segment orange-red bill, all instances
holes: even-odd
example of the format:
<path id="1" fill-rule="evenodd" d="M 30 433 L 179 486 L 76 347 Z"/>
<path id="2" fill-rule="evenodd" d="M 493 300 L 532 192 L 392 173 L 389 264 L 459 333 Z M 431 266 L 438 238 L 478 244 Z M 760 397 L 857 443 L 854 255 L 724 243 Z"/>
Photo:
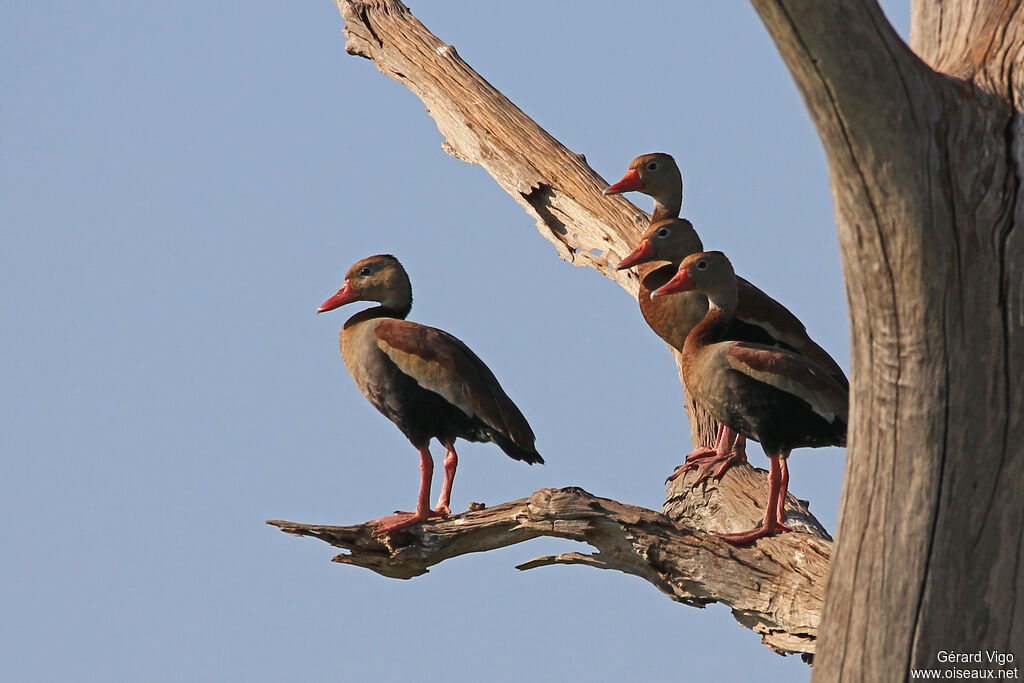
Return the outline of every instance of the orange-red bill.
<path id="1" fill-rule="evenodd" d="M 651 293 L 652 298 L 680 292 L 693 290 L 695 286 L 687 270 L 681 268 L 670 281 L 655 291 Z"/>
<path id="2" fill-rule="evenodd" d="M 337 293 L 322 303 L 316 313 L 320 313 L 332 310 L 350 302 L 358 300 L 360 296 L 350 284 L 347 279 L 343 286 L 339 289 Z"/>
<path id="3" fill-rule="evenodd" d="M 655 254 L 649 240 L 645 239 L 638 246 L 635 250 L 620 261 L 616 267 L 618 271 L 645 263 L 655 258 Z"/>
<path id="4" fill-rule="evenodd" d="M 615 194 L 631 191 L 639 190 L 643 188 L 643 184 L 636 169 L 630 169 L 621 180 L 605 189 L 603 192 L 604 195 Z"/>

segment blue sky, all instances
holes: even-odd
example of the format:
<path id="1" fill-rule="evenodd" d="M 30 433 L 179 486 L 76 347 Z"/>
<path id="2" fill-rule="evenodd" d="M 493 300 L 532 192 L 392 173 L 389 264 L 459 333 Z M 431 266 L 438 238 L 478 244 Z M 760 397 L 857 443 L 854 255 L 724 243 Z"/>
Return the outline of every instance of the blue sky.
<path id="1" fill-rule="evenodd" d="M 416 450 L 358 394 L 337 352 L 337 329 L 356 306 L 316 317 L 315 307 L 337 289 L 349 264 L 371 253 L 394 252 L 412 276 L 415 298 L 412 319 L 456 333 L 488 363 L 531 422 L 548 465 L 532 468 L 507 458 L 493 445 L 463 444 L 452 509 L 476 499 L 494 505 L 548 486 L 578 485 L 605 497 L 659 509 L 665 478 L 690 448 L 673 361 L 625 292 L 599 274 L 560 262 L 527 215 L 481 170 L 444 155 L 436 127 L 413 94 L 346 52 L 334 3 L 182 3 L 158 5 L 107 0 L 85 5 L 6 4 L 0 14 L 0 169 L 3 398 L 0 564 L 0 677 L 11 681 L 439 680 L 459 681 L 680 679 L 806 681 L 810 670 L 796 658 L 773 655 L 720 604 L 701 611 L 674 604 L 640 579 L 576 566 L 517 572 L 513 565 L 568 546 L 549 539 L 444 563 L 418 579 L 402 583 L 329 562 L 333 549 L 313 540 L 291 538 L 262 523 L 270 518 L 344 525 L 411 506 L 418 481 Z M 823 153 L 791 80 L 751 7 L 743 3 L 600 3 L 413 3 L 412 11 L 494 85 L 611 182 L 639 152 L 674 153 L 685 175 L 684 209 L 708 247 L 727 251 L 738 271 L 789 306 L 846 369 L 850 366 L 846 308 Z M 845 451 L 822 448 L 795 452 L 790 489 L 834 530 Z M 886 6 L 905 36 L 908 10 L 894 1 Z"/>

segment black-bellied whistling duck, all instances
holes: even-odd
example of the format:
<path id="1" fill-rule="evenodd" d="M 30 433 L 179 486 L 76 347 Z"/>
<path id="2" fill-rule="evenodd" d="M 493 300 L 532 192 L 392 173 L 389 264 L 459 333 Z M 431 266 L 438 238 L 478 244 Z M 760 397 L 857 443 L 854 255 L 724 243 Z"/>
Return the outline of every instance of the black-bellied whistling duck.
<path id="1" fill-rule="evenodd" d="M 458 460 L 454 445 L 456 439 L 494 442 L 511 458 L 532 464 L 544 462 L 534 447 L 535 435 L 516 405 L 509 399 L 488 367 L 462 342 L 447 332 L 405 320 L 412 306 L 411 284 L 405 269 L 393 255 L 375 255 L 359 261 L 350 268 L 341 289 L 318 308 L 318 314 L 357 300 L 379 302 L 379 306 L 358 312 L 346 321 L 340 334 L 341 353 L 346 366 L 361 391 L 378 410 L 394 422 L 420 452 L 421 483 L 415 513 L 402 512 L 370 522 L 378 526 L 374 535 L 386 534 L 426 520 L 450 515 L 450 496 Z M 434 437 L 446 448 L 444 484 L 437 506 L 430 510 L 429 503 L 433 461 L 427 444 Z"/>
<path id="2" fill-rule="evenodd" d="M 696 292 L 659 303 L 652 300 L 648 294 L 670 280 L 685 257 L 703 250 L 700 240 L 689 221 L 677 219 L 682 197 L 682 178 L 675 160 L 666 153 L 651 153 L 634 158 L 624 178 L 604 191 L 605 195 L 637 190 L 653 197 L 654 207 L 651 224 L 635 250 L 618 264 L 618 270 L 664 260 L 666 265 L 645 271 L 641 269 L 641 288 L 638 297 L 643 315 L 652 329 L 670 345 L 681 351 L 687 334 L 702 318 L 707 309 L 706 298 Z M 838 364 L 810 338 L 800 320 L 781 304 L 744 279 L 737 276 L 739 299 L 735 318 L 725 338 L 777 346 L 801 354 L 824 368 L 844 387 L 848 387 L 848 381 Z M 720 425 L 714 448 L 697 450 L 687 456 L 686 462 L 670 476 L 671 480 L 692 469 L 699 470 L 694 486 L 711 476 L 718 478 L 734 463 L 745 461 L 744 436 L 732 434 L 728 427 Z"/>
<path id="3" fill-rule="evenodd" d="M 785 524 L 785 502 L 789 479 L 787 459 L 792 449 L 802 447 L 842 446 L 846 444 L 848 392 L 827 370 L 803 356 L 780 348 L 745 342 L 729 341 L 726 335 L 737 309 L 737 279 L 729 260 L 720 252 L 704 252 L 688 256 L 670 281 L 652 294 L 657 297 L 680 292 L 700 292 L 709 298 L 709 309 L 703 320 L 689 333 L 684 344 L 682 361 L 684 381 L 694 399 L 718 421 L 746 437 L 759 441 L 770 460 L 769 495 L 764 519 L 761 525 L 747 532 L 719 536 L 735 544 L 749 543 L 759 538 L 790 530 Z"/>
<path id="4" fill-rule="evenodd" d="M 640 191 L 654 198 L 654 205 L 651 222 L 669 218 L 678 218 L 681 207 L 683 188 L 681 173 L 673 157 L 665 153 L 652 153 L 636 157 L 631 163 L 627 172 L 621 180 L 604 190 L 603 195 L 616 194 L 632 191 Z"/>

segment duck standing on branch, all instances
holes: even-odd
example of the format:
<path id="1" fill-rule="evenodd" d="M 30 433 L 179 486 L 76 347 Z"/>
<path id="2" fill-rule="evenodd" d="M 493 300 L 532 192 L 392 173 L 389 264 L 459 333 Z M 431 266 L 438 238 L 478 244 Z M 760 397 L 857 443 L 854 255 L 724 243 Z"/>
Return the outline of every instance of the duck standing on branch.
<path id="1" fill-rule="evenodd" d="M 653 220 L 637 248 L 617 265 L 618 271 L 640 265 L 640 288 L 637 298 L 643 317 L 653 331 L 672 347 L 681 352 L 687 335 L 704 317 L 708 309 L 707 297 L 694 291 L 667 298 L 652 298 L 651 293 L 671 280 L 683 259 L 690 254 L 703 251 L 701 240 L 688 220 L 677 218 Z M 732 464 L 746 461 L 744 439 L 723 424 L 719 424 L 714 448 L 699 448 L 688 454 L 684 462 L 667 478 L 670 482 L 693 468 L 698 471 L 692 486 L 697 486 L 709 477 L 720 478 Z M 667 264 L 656 267 L 646 264 L 666 260 Z"/>
<path id="2" fill-rule="evenodd" d="M 759 538 L 790 530 L 785 524 L 785 503 L 789 478 L 787 460 L 792 449 L 802 447 L 846 446 L 848 389 L 840 385 L 830 373 L 817 364 L 798 354 L 766 345 L 727 340 L 726 334 L 737 309 L 737 279 L 729 260 L 720 252 L 703 252 L 686 257 L 671 280 L 653 293 L 654 298 L 680 292 L 700 292 L 709 298 L 709 308 L 705 318 L 687 335 L 682 356 L 684 381 L 694 399 L 718 421 L 746 437 L 760 442 L 770 461 L 768 502 L 762 524 L 749 532 L 719 535 L 733 544 L 749 543 Z"/>
<path id="3" fill-rule="evenodd" d="M 700 239 L 689 221 L 678 218 L 682 195 L 681 174 L 673 157 L 663 152 L 640 155 L 630 163 L 630 169 L 622 180 L 606 189 L 604 195 L 636 190 L 653 197 L 654 207 L 651 224 L 636 249 L 617 264 L 619 270 L 640 265 L 641 284 L 638 299 L 642 313 L 651 328 L 671 346 L 681 352 L 687 335 L 708 310 L 706 297 L 696 292 L 661 301 L 650 298 L 650 294 L 673 278 L 685 256 L 703 251 Z M 839 365 L 809 337 L 802 322 L 784 306 L 745 279 L 737 277 L 738 303 L 735 317 L 727 332 L 726 339 L 776 346 L 802 355 L 826 369 L 843 387 L 848 387 L 848 381 Z M 695 486 L 711 476 L 719 479 L 732 464 L 746 460 L 744 436 L 734 434 L 727 426 L 720 424 L 714 449 L 695 449 L 668 479 L 674 479 L 689 470 L 698 470 Z M 641 266 L 658 262 L 666 262 L 658 268 Z"/>
<path id="4" fill-rule="evenodd" d="M 531 464 L 544 462 L 534 447 L 535 435 L 517 406 L 509 399 L 488 367 L 462 342 L 445 331 L 404 320 L 412 306 L 411 284 L 405 269 L 393 255 L 375 255 L 357 262 L 349 269 L 342 288 L 318 308 L 318 314 L 355 301 L 379 302 L 378 306 L 358 312 L 347 320 L 340 333 L 341 354 L 348 370 L 365 397 L 403 432 L 420 454 L 421 483 L 415 512 L 400 512 L 368 523 L 376 526 L 375 535 L 385 534 L 434 518 L 450 515 L 450 495 L 458 461 L 453 442 L 458 439 L 495 442 L 508 456 Z M 428 446 L 431 438 L 436 438 L 446 449 L 444 484 L 436 507 L 430 510 L 429 503 L 433 462 Z"/>

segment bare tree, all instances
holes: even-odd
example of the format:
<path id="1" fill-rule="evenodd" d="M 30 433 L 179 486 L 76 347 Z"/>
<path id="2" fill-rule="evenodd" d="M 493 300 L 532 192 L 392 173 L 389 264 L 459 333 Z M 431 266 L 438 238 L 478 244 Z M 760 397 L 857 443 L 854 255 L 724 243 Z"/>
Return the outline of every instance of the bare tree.
<path id="1" fill-rule="evenodd" d="M 339 560 L 405 579 L 450 556 L 505 545 L 543 534 L 588 541 L 600 550 L 595 556 L 572 553 L 526 564 L 581 563 L 638 574 L 678 600 L 698 604 L 719 600 L 731 606 L 738 620 L 761 633 L 766 644 L 782 652 L 817 652 L 814 675 L 822 680 L 905 680 L 911 668 L 932 666 L 940 649 L 1024 651 L 1024 516 L 1024 451 L 1014 439 L 1024 421 L 1024 202 L 1020 186 L 1024 141 L 1021 113 L 1024 72 L 1024 10 L 1018 0 L 913 0 L 911 46 L 901 41 L 874 0 L 752 0 L 799 87 L 826 150 L 851 319 L 853 393 L 849 449 L 834 562 L 825 588 L 822 584 L 832 547 L 827 535 L 795 499 L 788 503 L 810 532 L 764 539 L 754 548 L 731 548 L 705 532 L 738 530 L 756 521 L 765 486 L 750 468 L 738 468 L 716 486 L 692 490 L 686 478 L 672 483 L 663 516 L 573 491 L 542 491 L 510 505 L 515 523 L 486 511 L 469 513 L 458 521 L 432 523 L 385 544 L 371 538 L 365 526 L 329 528 L 275 521 L 285 532 L 314 535 L 353 551 Z M 630 250 L 646 217 L 623 199 L 600 198 L 605 181 L 492 87 L 395 0 L 335 0 L 346 22 L 347 51 L 366 58 L 421 97 L 445 138 L 447 153 L 485 168 L 537 221 L 537 227 L 568 262 L 596 268 L 635 295 L 636 276 L 604 267 Z M 808 593 L 795 611 L 758 601 L 745 575 Z M 694 444 L 709 444 L 714 424 L 687 400 Z M 718 560 L 692 572 L 693 557 Z"/>

